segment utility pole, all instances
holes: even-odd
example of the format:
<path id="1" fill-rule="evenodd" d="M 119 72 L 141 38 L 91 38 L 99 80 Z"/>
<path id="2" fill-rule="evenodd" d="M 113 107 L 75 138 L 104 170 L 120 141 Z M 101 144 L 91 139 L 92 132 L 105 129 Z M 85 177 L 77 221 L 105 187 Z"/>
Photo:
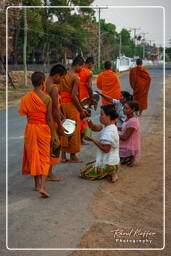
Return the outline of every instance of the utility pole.
<path id="1" fill-rule="evenodd" d="M 100 20 L 101 10 L 99 7 L 99 14 L 98 19 L 99 17 L 98 21 L 99 19 L 98 35 L 98 40 L 99 38 L 98 43 L 98 68 L 100 71 L 101 61 L 101 29 Z"/>
<path id="2" fill-rule="evenodd" d="M 143 47 L 143 59 L 145 59 L 145 35 L 150 33 L 146 32 L 147 33 L 144 32 L 141 33 L 143 37 L 143 45 L 142 43 Z"/>
<path id="3" fill-rule="evenodd" d="M 122 47 L 122 36 L 120 32 L 119 36 L 120 40 L 119 49 L 119 59 L 121 57 Z"/>
<path id="4" fill-rule="evenodd" d="M 155 40 L 145 40 L 149 42 L 149 48 L 148 46 L 150 54 L 150 58 L 151 58 L 152 50 L 152 42 L 155 42 Z"/>

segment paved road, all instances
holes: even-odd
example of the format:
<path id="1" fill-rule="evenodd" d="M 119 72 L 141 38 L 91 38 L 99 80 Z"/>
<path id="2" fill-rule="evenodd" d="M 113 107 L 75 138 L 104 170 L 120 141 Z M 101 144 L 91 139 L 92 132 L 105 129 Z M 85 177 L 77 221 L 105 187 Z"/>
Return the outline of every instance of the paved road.
<path id="1" fill-rule="evenodd" d="M 8 150 L 8 187 L 9 185 L 8 193 L 9 199 L 8 246 L 11 248 L 74 248 L 79 247 L 79 243 L 84 233 L 97 221 L 89 209 L 89 203 L 94 197 L 102 183 L 107 181 L 87 181 L 79 178 L 79 169 L 82 164 L 60 164 L 54 168 L 56 174 L 64 176 L 64 181 L 59 183 L 53 182 L 47 182 L 47 189 L 52 196 L 47 200 L 40 198 L 38 193 L 33 191 L 33 182 L 32 177 L 26 176 L 21 176 L 21 167 L 23 144 L 23 134 L 25 123 L 25 119 L 17 114 L 18 105 L 15 105 L 9 108 L 8 129 L 8 141 L 9 145 Z M 153 118 L 157 118 L 158 114 L 162 107 L 161 95 L 163 90 L 163 74 L 162 67 L 157 66 L 148 69 L 152 77 L 151 88 L 149 98 L 149 108 L 141 119 L 143 136 L 150 130 L 150 122 Z M 1 128 L 0 140 L 1 146 L 0 150 L 1 162 L 1 188 L 3 192 L 5 188 L 5 112 L 3 109 L 0 116 Z M 94 159 L 96 150 L 94 146 L 90 145 L 82 146 L 80 157 L 85 161 Z M 122 89 L 129 90 L 128 75 L 126 74 L 121 77 Z M 5 206 L 3 203 L 3 208 L 1 212 L 1 222 L 5 224 Z M 166 67 L 166 77 L 171 71 L 171 65 Z M 3 240 L 5 236 L 5 225 L 2 226 Z M 61 256 L 66 255 L 70 255 L 70 252 L 60 252 Z M 93 118 L 98 121 L 97 113 Z M 1 201 L 4 203 L 4 193 Z"/>

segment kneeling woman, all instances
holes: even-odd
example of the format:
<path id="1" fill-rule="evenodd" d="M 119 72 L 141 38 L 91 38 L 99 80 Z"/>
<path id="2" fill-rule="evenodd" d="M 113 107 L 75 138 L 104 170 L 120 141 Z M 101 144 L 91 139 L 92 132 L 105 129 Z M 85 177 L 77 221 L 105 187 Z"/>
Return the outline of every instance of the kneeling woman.
<path id="1" fill-rule="evenodd" d="M 112 182 L 115 182 L 118 178 L 118 167 L 120 159 L 119 158 L 119 137 L 117 129 L 118 128 L 114 125 L 118 118 L 118 115 L 115 109 L 115 105 L 114 104 L 110 104 L 101 107 L 100 120 L 101 124 L 105 125 L 103 126 L 94 124 L 91 120 L 88 120 L 89 124 L 89 127 L 94 131 L 101 131 L 100 137 L 99 141 L 95 140 L 94 138 L 90 137 L 87 138 L 88 140 L 93 142 L 97 147 L 96 161 L 91 162 L 87 163 L 85 167 L 81 169 L 81 173 L 80 176 L 84 178 L 93 179 L 99 179 L 109 175 L 112 177 Z"/>

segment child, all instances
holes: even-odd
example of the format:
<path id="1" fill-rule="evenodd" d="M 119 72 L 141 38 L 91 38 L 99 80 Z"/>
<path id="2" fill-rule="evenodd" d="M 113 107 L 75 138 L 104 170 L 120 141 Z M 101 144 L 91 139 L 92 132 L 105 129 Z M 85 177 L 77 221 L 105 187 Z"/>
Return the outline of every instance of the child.
<path id="1" fill-rule="evenodd" d="M 34 89 L 23 97 L 21 101 L 20 107 L 18 111 L 21 116 L 27 115 L 27 124 L 25 129 L 24 144 L 24 153 L 22 169 L 22 174 L 24 175 L 29 174 L 34 176 L 35 185 L 35 189 L 41 193 L 42 197 L 49 197 L 49 195 L 45 189 L 45 184 L 49 169 L 50 165 L 50 144 L 53 140 L 51 142 L 51 129 L 53 120 L 52 119 L 52 104 L 50 96 L 45 95 L 42 91 L 44 86 L 45 76 L 42 72 L 36 72 L 32 74 L 31 78 Z"/>
<path id="2" fill-rule="evenodd" d="M 89 125 L 90 128 L 95 131 L 101 131 L 100 138 L 100 140 L 98 141 L 91 137 L 88 137 L 88 140 L 91 141 L 98 147 L 96 157 L 96 161 L 88 163 L 85 167 L 81 169 L 81 177 L 91 179 L 99 179 L 109 175 L 112 176 L 112 182 L 114 182 L 118 180 L 118 165 L 120 160 L 119 157 L 119 138 L 117 129 L 114 123 L 117 120 L 118 116 L 117 112 L 116 112 L 114 104 L 110 104 L 101 107 L 100 120 L 101 124 L 105 125 L 103 126 L 94 124 L 91 120 L 88 121 Z"/>
<path id="3" fill-rule="evenodd" d="M 120 100 L 114 99 L 112 99 L 112 98 L 97 91 L 97 93 L 103 97 L 105 99 L 114 104 L 116 104 L 116 105 L 118 109 L 119 120 L 118 121 L 116 124 L 118 128 L 119 132 L 120 131 L 124 121 L 126 120 L 126 116 L 124 112 L 124 106 L 127 101 L 131 101 L 133 100 L 133 96 L 127 91 L 121 91 L 121 95 Z"/>
<path id="4" fill-rule="evenodd" d="M 136 115 L 135 117 L 135 112 L 139 110 L 139 108 L 138 103 L 134 102 L 127 102 L 124 106 L 124 112 L 127 117 L 126 121 L 123 124 L 122 129 L 122 133 L 119 135 L 120 139 L 120 153 L 121 163 L 129 166 L 133 166 L 135 160 L 139 157 L 140 153 L 140 123 L 137 117 Z"/>

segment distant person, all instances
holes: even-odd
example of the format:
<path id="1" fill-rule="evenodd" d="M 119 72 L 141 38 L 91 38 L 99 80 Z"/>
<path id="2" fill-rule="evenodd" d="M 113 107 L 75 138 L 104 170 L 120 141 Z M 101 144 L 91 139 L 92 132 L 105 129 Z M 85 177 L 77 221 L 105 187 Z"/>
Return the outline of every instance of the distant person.
<path id="1" fill-rule="evenodd" d="M 84 118 L 85 116 L 86 118 L 86 113 L 83 109 L 80 103 L 79 94 L 79 87 L 80 79 L 77 74 L 81 71 L 84 64 L 84 60 L 81 56 L 77 56 L 73 61 L 71 68 L 69 69 L 64 77 L 61 81 L 60 86 L 60 92 L 62 109 L 64 116 L 64 118 L 74 120 L 76 121 L 76 129 L 74 133 L 69 137 L 63 136 L 62 139 L 62 157 L 61 161 L 64 162 L 70 161 L 68 162 L 79 163 L 83 161 L 77 157 L 76 153 L 80 152 L 80 117 Z M 70 155 L 70 159 L 67 159 L 66 154 L 67 153 L 71 154 Z"/>
<path id="2" fill-rule="evenodd" d="M 53 126 L 52 111 L 52 102 L 50 97 L 42 92 L 44 85 L 45 79 L 45 75 L 41 72 L 34 72 L 31 77 L 32 83 L 34 87 L 34 90 L 28 93 L 23 97 L 22 96 L 20 107 L 18 111 L 21 116 L 27 116 L 27 123 L 25 131 L 24 140 L 24 152 L 22 168 L 22 175 L 30 174 L 34 177 L 35 185 L 35 189 L 41 193 L 43 197 L 50 197 L 45 188 L 46 180 L 49 172 L 50 162 L 50 143 L 54 144 L 53 143 L 53 136 L 51 140 L 52 126 Z"/>
<path id="3" fill-rule="evenodd" d="M 120 99 L 121 90 L 120 81 L 117 74 L 112 71 L 112 65 L 110 61 L 106 61 L 104 64 L 105 70 L 106 71 L 102 72 L 98 75 L 97 82 L 97 88 L 101 90 L 102 92 L 102 94 L 104 94 L 114 99 L 120 100 Z M 102 98 L 102 105 L 106 105 L 112 103 L 104 98 Z"/>
<path id="4" fill-rule="evenodd" d="M 54 144 L 52 145 L 51 146 L 51 165 L 49 171 L 48 180 L 53 181 L 62 181 L 63 179 L 62 177 L 56 176 L 52 171 L 52 166 L 58 164 L 60 159 L 60 139 L 59 137 L 64 135 L 64 128 L 63 128 L 61 119 L 62 119 L 60 110 L 59 93 L 59 84 L 61 80 L 66 73 L 66 68 L 61 64 L 56 64 L 51 68 L 50 73 L 46 80 L 46 92 L 51 98 L 52 102 L 52 106 L 53 124 L 53 135 L 55 138 Z"/>
<path id="5" fill-rule="evenodd" d="M 96 161 L 90 162 L 85 165 L 80 171 L 80 175 L 82 178 L 91 179 L 91 180 L 96 179 L 100 179 L 107 176 L 111 176 L 112 180 L 112 182 L 116 182 L 118 179 L 118 167 L 120 161 L 119 156 L 119 138 L 117 129 L 114 123 L 118 119 L 118 115 L 115 109 L 115 105 L 114 104 L 110 104 L 101 107 L 100 118 L 101 125 L 94 124 L 90 119 L 89 121 L 89 125 L 93 131 L 97 131 L 95 132 L 101 131 L 99 140 L 98 141 L 91 137 L 86 138 L 97 146 Z"/>
<path id="6" fill-rule="evenodd" d="M 131 69 L 130 72 L 129 77 L 130 85 L 133 90 L 133 100 L 137 102 L 139 105 L 139 111 L 136 113 L 140 116 L 141 116 L 142 112 L 147 109 L 147 102 L 148 94 L 150 86 L 151 78 L 149 72 L 143 67 L 142 66 L 142 61 L 141 59 L 137 59 L 136 63 L 137 65 L 137 67 Z"/>
<path id="7" fill-rule="evenodd" d="M 122 127 L 122 133 L 119 135 L 120 139 L 120 147 L 119 151 L 121 163 L 129 166 L 133 166 L 135 161 L 139 158 L 140 154 L 140 123 L 137 116 L 135 114 L 139 109 L 138 103 L 130 101 L 131 102 L 127 102 L 124 106 L 124 111 L 127 118 Z"/>

